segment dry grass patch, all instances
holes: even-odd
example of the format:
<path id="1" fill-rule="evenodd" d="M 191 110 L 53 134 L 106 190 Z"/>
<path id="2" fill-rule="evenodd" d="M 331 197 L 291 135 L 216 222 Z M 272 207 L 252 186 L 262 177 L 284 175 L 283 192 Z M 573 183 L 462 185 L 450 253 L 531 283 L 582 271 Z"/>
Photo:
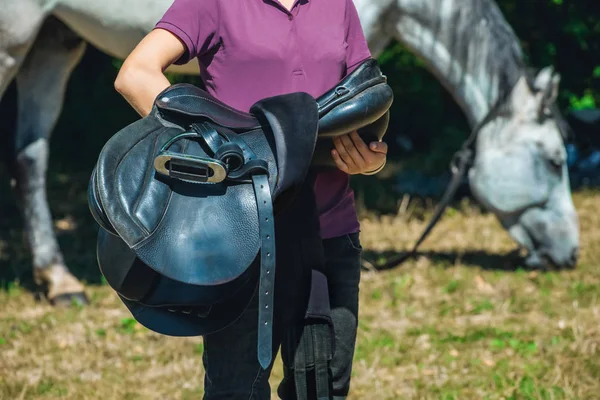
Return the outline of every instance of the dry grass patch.
<path id="1" fill-rule="evenodd" d="M 582 243 L 581 260 L 576 270 L 541 272 L 512 269 L 507 256 L 515 248 L 513 243 L 494 218 L 466 204 L 458 210 L 450 210 L 421 249 L 424 255 L 394 270 L 364 273 L 361 284 L 360 329 L 355 359 L 351 399 L 600 399 L 600 347 L 599 306 L 600 217 L 597 212 L 599 193 L 587 192 L 574 195 L 581 221 Z M 5 285 L 0 295 L 0 399 L 200 399 L 202 394 L 202 340 L 198 338 L 168 338 L 148 331 L 137 324 L 107 286 L 95 285 L 89 288 L 92 299 L 91 307 L 58 310 L 33 300 L 31 294 L 14 282 Z M 362 223 L 362 240 L 366 256 L 380 252 L 405 250 L 415 241 L 426 222 L 407 217 L 407 213 L 394 217 L 366 217 Z M 275 390 L 281 376 L 279 359 L 271 380 Z"/>

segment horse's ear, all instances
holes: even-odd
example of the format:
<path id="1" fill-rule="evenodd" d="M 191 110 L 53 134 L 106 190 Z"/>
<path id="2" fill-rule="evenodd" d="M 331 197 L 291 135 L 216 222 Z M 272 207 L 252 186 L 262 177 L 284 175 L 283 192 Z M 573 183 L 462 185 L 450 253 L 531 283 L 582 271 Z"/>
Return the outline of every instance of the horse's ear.
<path id="1" fill-rule="evenodd" d="M 521 76 L 513 88 L 510 98 L 511 109 L 514 116 L 524 121 L 534 121 L 537 117 L 537 112 L 542 102 L 542 93 L 536 91 L 534 87 L 531 86 L 526 76 Z"/>
<path id="2" fill-rule="evenodd" d="M 533 81 L 529 81 L 526 76 L 521 76 L 514 87 L 511 93 L 511 107 L 513 114 L 522 120 L 529 121 L 534 121 L 539 120 L 546 116 L 550 115 L 550 110 L 557 97 L 560 80 L 560 75 L 554 72 L 553 66 L 547 66 L 538 72 Z"/>
<path id="3" fill-rule="evenodd" d="M 549 110 L 556 100 L 558 93 L 560 81 L 560 74 L 554 72 L 553 66 L 549 66 L 542 69 L 537 75 L 535 79 L 534 86 L 535 90 L 540 94 L 541 94 L 539 103 L 537 107 L 537 111 L 538 117 L 542 117 L 544 115 L 549 113 Z"/>
<path id="4" fill-rule="evenodd" d="M 511 94 L 511 104 L 513 112 L 518 112 L 523 110 L 523 106 L 529 103 L 531 98 L 534 94 L 525 76 L 521 76 L 513 88 Z"/>
<path id="5" fill-rule="evenodd" d="M 551 82 L 554 72 L 554 68 L 551 66 L 547 66 L 540 70 L 536 76 L 534 80 L 533 86 L 536 91 L 544 91 L 548 87 Z"/>

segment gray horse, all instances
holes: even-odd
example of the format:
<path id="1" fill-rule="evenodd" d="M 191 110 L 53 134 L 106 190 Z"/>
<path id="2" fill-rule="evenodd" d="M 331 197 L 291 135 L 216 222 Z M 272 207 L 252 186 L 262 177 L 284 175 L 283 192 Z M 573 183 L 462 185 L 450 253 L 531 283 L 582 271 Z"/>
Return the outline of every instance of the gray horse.
<path id="1" fill-rule="evenodd" d="M 529 251 L 528 263 L 532 266 L 543 266 L 549 263 L 562 266 L 575 266 L 579 243 L 578 221 L 570 194 L 565 151 L 560 128 L 563 118 L 552 112 L 560 78 L 547 67 L 530 80 L 527 76 L 518 40 L 493 0 L 354 0 L 373 54 L 377 56 L 394 37 L 426 62 L 432 72 L 454 97 L 473 126 L 483 121 L 477 141 L 475 162 L 469 173 L 471 187 L 477 199 L 498 217 L 501 223 L 517 243 Z M 87 42 L 113 57 L 123 59 L 152 27 L 174 0 L 18 0 L 0 0 L 0 97 L 12 80 L 16 79 L 18 95 L 18 112 L 12 161 L 17 191 L 23 207 L 25 229 L 33 256 L 34 276 L 52 303 L 70 303 L 74 298 L 85 301 L 84 287 L 70 273 L 63 260 L 53 228 L 45 191 L 45 183 L 50 135 L 60 114 L 68 78 L 82 57 Z M 198 74 L 197 64 L 169 68 L 175 73 Z"/>

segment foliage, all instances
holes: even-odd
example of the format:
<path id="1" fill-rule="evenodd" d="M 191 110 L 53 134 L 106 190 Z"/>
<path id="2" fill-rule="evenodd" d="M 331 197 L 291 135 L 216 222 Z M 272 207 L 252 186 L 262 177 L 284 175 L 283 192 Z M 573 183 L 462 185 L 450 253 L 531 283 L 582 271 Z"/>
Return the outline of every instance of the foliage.
<path id="1" fill-rule="evenodd" d="M 559 104 L 564 108 L 580 109 L 600 106 L 600 59 L 597 55 L 600 51 L 600 4 L 596 1 L 591 0 L 575 2 L 571 0 L 555 0 L 533 1 L 502 0 L 498 3 L 520 39 L 531 65 L 541 67 L 552 63 L 562 76 Z"/>
<path id="2" fill-rule="evenodd" d="M 597 1 L 541 0 L 531 1 L 497 0 L 502 12 L 520 40 L 529 66 L 538 69 L 552 64 L 562 77 L 558 103 L 561 109 L 567 111 L 574 109 L 600 107 L 600 44 L 600 5 Z M 409 138 L 417 152 L 416 157 L 424 170 L 438 173 L 446 169 L 453 151 L 459 147 L 469 131 L 462 112 L 448 94 L 425 68 L 424 64 L 397 42 L 392 42 L 378 59 L 394 90 L 395 96 L 389 132 L 395 135 L 403 135 Z M 407 159 L 399 147 L 392 152 L 392 157 Z M 390 145 L 397 146 L 397 142 Z"/>

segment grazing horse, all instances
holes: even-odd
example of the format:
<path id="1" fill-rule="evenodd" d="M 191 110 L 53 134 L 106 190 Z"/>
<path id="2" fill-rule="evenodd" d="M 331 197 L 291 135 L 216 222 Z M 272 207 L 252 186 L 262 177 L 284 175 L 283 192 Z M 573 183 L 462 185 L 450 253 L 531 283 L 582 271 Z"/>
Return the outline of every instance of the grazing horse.
<path id="1" fill-rule="evenodd" d="M 392 39 L 397 39 L 426 62 L 430 70 L 458 102 L 473 127 L 478 126 L 475 157 L 468 176 L 474 196 L 496 216 L 515 241 L 528 250 L 528 265 L 543 266 L 549 263 L 559 266 L 575 266 L 579 242 L 578 221 L 571 198 L 561 126 L 565 124 L 554 106 L 560 78 L 548 66 L 529 79 L 517 38 L 493 0 L 354 0 L 371 50 L 376 57 Z M 80 60 L 88 43 L 115 58 L 124 59 L 169 7 L 174 0 L 0 0 L 0 98 L 12 80 L 16 79 L 18 98 L 17 124 L 10 162 L 22 206 L 28 242 L 33 256 L 34 277 L 52 303 L 70 303 L 75 299 L 86 301 L 83 285 L 70 273 L 64 262 L 53 229 L 45 188 L 50 135 L 61 112 L 68 78 Z M 195 61 L 186 65 L 170 67 L 169 71 L 197 75 L 199 71 Z"/>

